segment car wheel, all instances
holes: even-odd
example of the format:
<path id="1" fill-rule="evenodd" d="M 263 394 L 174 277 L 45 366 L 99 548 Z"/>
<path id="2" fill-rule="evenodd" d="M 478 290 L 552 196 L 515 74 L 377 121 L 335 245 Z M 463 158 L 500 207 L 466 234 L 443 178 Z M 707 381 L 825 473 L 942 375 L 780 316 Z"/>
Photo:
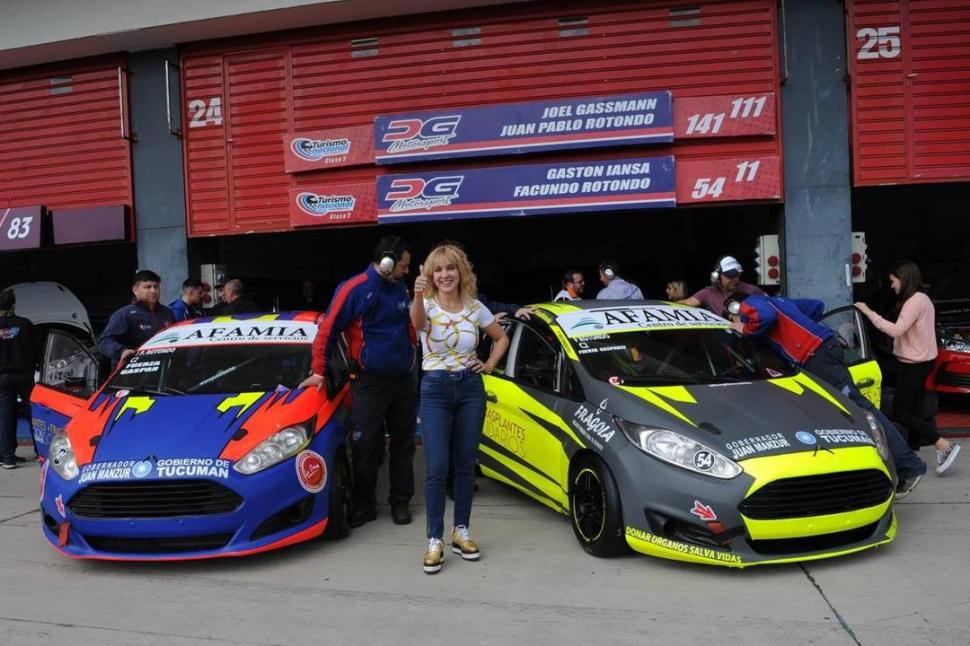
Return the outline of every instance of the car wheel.
<path id="1" fill-rule="evenodd" d="M 335 540 L 347 537 L 351 532 L 350 520 L 352 516 L 352 498 L 350 472 L 347 459 L 342 449 L 338 449 L 337 456 L 334 464 L 329 497 L 328 524 L 323 537 L 328 540 Z"/>
<path id="2" fill-rule="evenodd" d="M 577 461 L 572 470 L 570 481 L 570 505 L 573 530 L 584 550 L 597 557 L 609 557 L 618 555 L 627 551 L 627 546 L 623 533 L 622 514 L 619 495 L 614 478 L 609 470 L 601 460 L 593 456 L 584 456 Z"/>

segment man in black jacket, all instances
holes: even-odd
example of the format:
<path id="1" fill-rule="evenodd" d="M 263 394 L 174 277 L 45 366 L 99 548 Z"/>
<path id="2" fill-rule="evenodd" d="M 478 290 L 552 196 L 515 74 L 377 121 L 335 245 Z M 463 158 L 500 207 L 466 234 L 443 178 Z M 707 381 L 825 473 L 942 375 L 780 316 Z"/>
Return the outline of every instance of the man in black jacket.
<path id="1" fill-rule="evenodd" d="M 17 441 L 16 437 L 18 396 L 27 404 L 33 385 L 33 375 L 39 360 L 39 339 L 30 321 L 14 314 L 16 298 L 12 290 L 4 290 L 0 295 L 0 468 L 12 470 L 21 459 L 16 456 Z"/>
<path id="2" fill-rule="evenodd" d="M 244 286 L 241 280 L 233 278 L 227 281 L 223 288 L 223 297 L 225 302 L 218 310 L 218 315 L 227 315 L 257 313 L 263 311 L 259 306 L 245 298 L 244 293 Z"/>

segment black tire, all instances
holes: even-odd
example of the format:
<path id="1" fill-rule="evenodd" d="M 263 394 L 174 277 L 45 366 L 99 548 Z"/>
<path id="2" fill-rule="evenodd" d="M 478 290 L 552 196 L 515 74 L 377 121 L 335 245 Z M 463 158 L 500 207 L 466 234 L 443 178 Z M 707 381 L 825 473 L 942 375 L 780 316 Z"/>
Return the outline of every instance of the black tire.
<path id="1" fill-rule="evenodd" d="M 347 537 L 352 531 L 350 520 L 353 513 L 350 468 L 343 448 L 337 450 L 337 457 L 333 465 L 329 495 L 328 524 L 323 536 L 327 540 L 337 540 Z"/>
<path id="2" fill-rule="evenodd" d="M 597 557 L 611 557 L 627 552 L 627 544 L 624 535 L 622 513 L 620 498 L 615 481 L 608 467 L 597 456 L 587 455 L 577 459 L 571 470 L 569 498 L 573 531 L 585 551 Z"/>

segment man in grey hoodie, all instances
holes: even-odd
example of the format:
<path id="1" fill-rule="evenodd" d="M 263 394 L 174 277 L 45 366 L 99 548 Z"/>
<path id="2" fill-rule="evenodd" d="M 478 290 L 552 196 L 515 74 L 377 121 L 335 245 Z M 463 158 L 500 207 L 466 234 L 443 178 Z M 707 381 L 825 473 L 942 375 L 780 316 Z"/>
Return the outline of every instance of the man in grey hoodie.
<path id="1" fill-rule="evenodd" d="M 620 269 L 616 262 L 607 261 L 599 264 L 599 277 L 604 286 L 596 296 L 596 300 L 642 300 L 643 296 L 640 288 L 620 277 Z"/>

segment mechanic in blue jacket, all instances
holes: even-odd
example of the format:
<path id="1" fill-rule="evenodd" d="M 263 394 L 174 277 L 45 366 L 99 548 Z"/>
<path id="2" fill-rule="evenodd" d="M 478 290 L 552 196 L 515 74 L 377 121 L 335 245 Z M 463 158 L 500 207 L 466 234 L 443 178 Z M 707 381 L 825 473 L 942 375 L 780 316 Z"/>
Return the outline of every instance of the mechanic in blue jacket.
<path id="1" fill-rule="evenodd" d="M 350 525 L 357 527 L 376 518 L 376 487 L 378 470 L 383 453 L 385 427 L 390 437 L 389 454 L 389 498 L 392 520 L 397 524 L 409 524 L 412 519 L 408 504 L 414 492 L 413 458 L 415 451 L 414 439 L 417 413 L 417 337 L 410 318 L 410 296 L 403 280 L 408 274 L 412 250 L 400 236 L 386 236 L 379 243 L 367 269 L 338 285 L 326 313 L 321 317 L 312 348 L 312 375 L 300 385 L 323 388 L 328 363 L 340 334 L 345 332 L 352 363 L 356 363 L 357 377 L 352 381 L 351 440 L 355 510 Z"/>
<path id="2" fill-rule="evenodd" d="M 171 302 L 168 306 L 173 313 L 176 321 L 183 321 L 198 318 L 203 315 L 201 308 L 203 293 L 203 286 L 200 280 L 192 278 L 187 278 L 182 284 L 182 293 L 180 297 Z"/>
<path id="3" fill-rule="evenodd" d="M 132 283 L 133 302 L 115 311 L 111 316 L 98 341 L 98 349 L 112 360 L 112 366 L 124 361 L 142 344 L 161 329 L 175 322 L 174 315 L 169 308 L 159 303 L 161 278 L 152 270 L 140 270 L 135 273 Z"/>
<path id="4" fill-rule="evenodd" d="M 824 312 L 824 303 L 816 299 L 793 299 L 735 292 L 725 302 L 725 316 L 730 318 L 735 329 L 743 335 L 760 339 L 787 361 L 808 371 L 835 387 L 859 406 L 875 415 L 884 430 L 899 478 L 896 498 L 901 498 L 910 494 L 926 471 L 926 464 L 908 445 L 896 427 L 856 388 L 844 359 L 843 347 L 835 333 L 819 321 Z"/>

